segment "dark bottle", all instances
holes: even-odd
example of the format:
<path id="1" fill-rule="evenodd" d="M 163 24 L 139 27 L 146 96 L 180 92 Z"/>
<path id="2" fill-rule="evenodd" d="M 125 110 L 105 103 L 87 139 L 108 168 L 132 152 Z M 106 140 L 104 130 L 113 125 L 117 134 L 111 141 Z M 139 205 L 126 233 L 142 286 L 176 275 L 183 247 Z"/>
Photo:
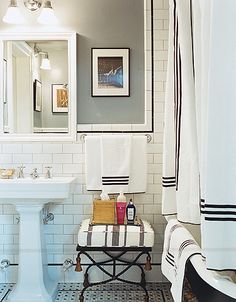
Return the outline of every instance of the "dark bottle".
<path id="1" fill-rule="evenodd" d="M 127 222 L 129 224 L 134 224 L 135 219 L 136 209 L 133 203 L 132 199 L 130 199 L 129 203 L 126 208 L 126 212 Z"/>

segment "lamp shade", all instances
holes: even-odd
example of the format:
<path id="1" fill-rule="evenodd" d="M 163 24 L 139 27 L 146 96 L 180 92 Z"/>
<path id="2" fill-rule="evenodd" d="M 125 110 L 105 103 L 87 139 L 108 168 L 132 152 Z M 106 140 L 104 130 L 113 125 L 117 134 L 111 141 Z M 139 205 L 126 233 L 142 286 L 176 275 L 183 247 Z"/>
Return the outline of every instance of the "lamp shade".
<path id="1" fill-rule="evenodd" d="M 58 22 L 58 20 L 51 5 L 51 1 L 46 1 L 39 16 L 37 20 L 38 22 L 39 23 L 49 25 L 57 24 Z"/>
<path id="2" fill-rule="evenodd" d="M 48 57 L 45 57 L 44 59 L 43 57 L 40 68 L 46 70 L 51 70 L 51 66 L 50 61 Z"/>
<path id="3" fill-rule="evenodd" d="M 17 5 L 17 2 L 15 1 L 11 1 L 11 2 L 6 12 L 6 13 L 3 18 L 3 22 L 13 24 L 22 24 L 26 21 L 25 20 L 20 11 Z"/>

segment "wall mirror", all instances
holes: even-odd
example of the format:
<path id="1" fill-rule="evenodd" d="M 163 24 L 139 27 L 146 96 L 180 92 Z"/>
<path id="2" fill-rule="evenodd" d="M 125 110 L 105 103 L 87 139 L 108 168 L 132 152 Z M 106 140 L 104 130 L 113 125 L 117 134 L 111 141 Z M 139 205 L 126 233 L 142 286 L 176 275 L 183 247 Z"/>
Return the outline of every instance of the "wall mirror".
<path id="1" fill-rule="evenodd" d="M 0 68 L 2 80 L 0 86 L 1 103 L 0 108 L 0 140 L 22 141 L 29 140 L 74 140 L 76 136 L 76 33 L 33 33 L 29 34 L 15 33 L 0 34 Z"/>

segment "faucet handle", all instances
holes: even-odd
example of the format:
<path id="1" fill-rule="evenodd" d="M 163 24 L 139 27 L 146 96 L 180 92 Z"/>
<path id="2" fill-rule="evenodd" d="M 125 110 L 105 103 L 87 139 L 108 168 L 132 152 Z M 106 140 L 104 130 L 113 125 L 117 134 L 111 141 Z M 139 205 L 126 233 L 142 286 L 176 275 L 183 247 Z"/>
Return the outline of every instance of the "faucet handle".
<path id="1" fill-rule="evenodd" d="M 18 168 L 17 166 L 18 170 L 17 178 L 24 178 L 24 169 L 25 167 L 22 163 Z"/>
<path id="2" fill-rule="evenodd" d="M 47 166 L 45 167 L 46 171 L 45 178 L 52 178 L 51 169 L 53 168 L 51 166 Z"/>
<path id="3" fill-rule="evenodd" d="M 39 174 L 38 173 L 37 168 L 33 168 L 33 170 L 31 174 L 29 175 L 34 179 L 39 178 Z"/>

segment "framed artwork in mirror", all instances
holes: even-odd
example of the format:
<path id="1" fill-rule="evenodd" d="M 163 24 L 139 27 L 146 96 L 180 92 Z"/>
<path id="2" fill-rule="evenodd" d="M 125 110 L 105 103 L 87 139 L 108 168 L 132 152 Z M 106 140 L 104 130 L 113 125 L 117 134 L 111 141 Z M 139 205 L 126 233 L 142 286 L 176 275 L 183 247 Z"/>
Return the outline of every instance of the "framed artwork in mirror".
<path id="1" fill-rule="evenodd" d="M 42 108 L 42 84 L 39 80 L 35 79 L 33 86 L 34 105 L 34 111 L 41 112 Z"/>
<path id="2" fill-rule="evenodd" d="M 103 97 L 107 96 L 122 97 L 126 97 L 130 96 L 130 48 L 92 48 L 91 53 L 92 58 L 91 62 L 92 72 L 91 78 L 92 94 L 93 97 Z"/>
<path id="3" fill-rule="evenodd" d="M 52 84 L 52 112 L 55 113 L 68 113 L 68 84 Z"/>

